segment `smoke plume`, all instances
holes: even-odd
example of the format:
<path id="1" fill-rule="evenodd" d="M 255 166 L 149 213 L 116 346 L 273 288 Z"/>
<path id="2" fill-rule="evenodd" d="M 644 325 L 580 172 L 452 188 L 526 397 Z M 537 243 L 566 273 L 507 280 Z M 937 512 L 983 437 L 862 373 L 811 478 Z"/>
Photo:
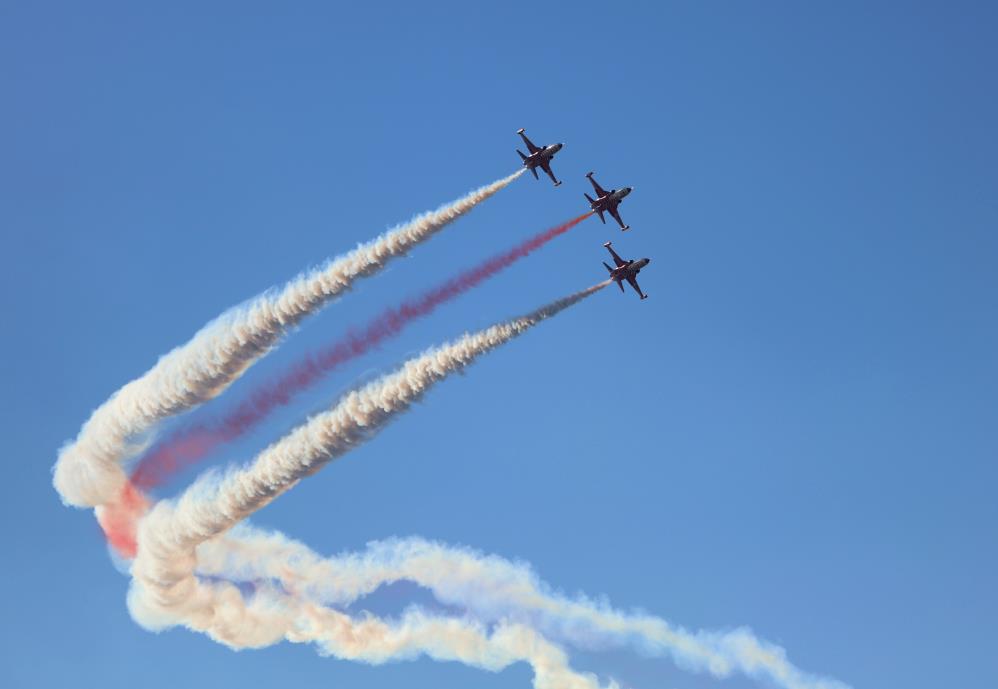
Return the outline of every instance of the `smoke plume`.
<path id="1" fill-rule="evenodd" d="M 314 384 L 329 372 L 399 334 L 410 322 L 431 313 L 440 305 L 468 291 L 571 229 L 592 214 L 587 213 L 549 229 L 435 287 L 419 297 L 387 310 L 358 331 L 348 333 L 345 337 L 319 352 L 305 358 L 280 376 L 258 388 L 232 411 L 214 422 L 206 422 L 178 431 L 160 443 L 141 459 L 130 478 L 132 484 L 142 490 L 147 491 L 159 485 L 179 470 L 192 464 L 207 455 L 222 444 L 239 438 L 263 421 L 276 409 L 289 403 L 294 396 Z"/>
<path id="2" fill-rule="evenodd" d="M 64 502 L 77 506 L 94 506 L 114 501 L 123 490 L 127 479 L 119 464 L 143 450 L 142 443 L 135 440 L 149 433 L 159 422 L 216 397 L 259 358 L 269 351 L 289 329 L 352 286 L 357 279 L 376 273 L 391 260 L 429 238 L 519 177 L 522 170 L 477 190 L 435 211 L 425 213 L 315 270 L 298 277 L 279 290 L 262 295 L 246 305 L 231 310 L 202 329 L 190 341 L 163 356 L 152 369 L 124 386 L 92 413 L 75 440 L 62 447 L 54 472 L 54 484 Z"/>
<path id="3" fill-rule="evenodd" d="M 357 621 L 346 614 L 288 594 L 278 587 L 262 582 L 248 599 L 233 582 L 198 577 L 198 547 L 221 535 L 322 466 L 369 439 L 425 395 L 437 383 L 470 365 L 480 356 L 526 332 L 535 325 L 604 288 L 608 280 L 527 314 L 464 337 L 410 360 L 396 372 L 346 395 L 333 409 L 314 418 L 262 452 L 250 466 L 230 473 L 219 480 L 211 473 L 196 482 L 176 501 L 159 501 L 139 524 L 137 557 L 133 562 L 129 606 L 135 619 L 148 628 L 157 629 L 179 624 L 208 634 L 213 638 L 235 648 L 264 646 L 283 640 L 316 642 L 322 651 L 341 657 L 377 663 L 424 654 L 437 659 L 454 660 L 496 671 L 516 661 L 528 662 L 535 672 L 535 686 L 544 689 L 595 689 L 600 686 L 595 677 L 570 670 L 565 653 L 529 626 L 518 624 L 483 625 L 471 619 L 428 615 L 413 607 L 396 623 L 368 617 Z"/>

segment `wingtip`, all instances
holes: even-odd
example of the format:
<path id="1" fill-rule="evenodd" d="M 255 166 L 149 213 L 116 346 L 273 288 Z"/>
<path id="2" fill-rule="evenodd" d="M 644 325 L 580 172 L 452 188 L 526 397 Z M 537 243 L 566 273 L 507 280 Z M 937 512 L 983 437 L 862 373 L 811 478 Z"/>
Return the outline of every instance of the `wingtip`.
<path id="1" fill-rule="evenodd" d="M 603 244 L 604 247 L 609 248 L 612 244 L 612 242 L 610 241 L 608 241 Z"/>
<path id="2" fill-rule="evenodd" d="M 594 171 L 591 171 L 586 174 L 587 179 L 588 178 L 590 178 L 594 175 Z"/>
<path id="3" fill-rule="evenodd" d="M 517 130 L 517 133 L 520 134 L 524 133 L 525 129 L 523 128 L 521 128 Z"/>

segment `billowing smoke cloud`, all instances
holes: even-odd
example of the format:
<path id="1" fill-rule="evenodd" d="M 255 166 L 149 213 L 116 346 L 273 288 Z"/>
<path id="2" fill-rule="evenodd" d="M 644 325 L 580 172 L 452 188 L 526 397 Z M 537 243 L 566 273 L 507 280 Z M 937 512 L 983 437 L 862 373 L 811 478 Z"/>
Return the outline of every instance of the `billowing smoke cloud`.
<path id="1" fill-rule="evenodd" d="M 341 612 L 287 594 L 280 588 L 263 583 L 248 600 L 231 581 L 199 579 L 197 547 L 219 536 L 312 473 L 367 440 L 420 399 L 432 386 L 474 362 L 477 358 L 608 285 L 608 281 L 547 305 L 529 314 L 468 335 L 407 362 L 400 370 L 345 396 L 332 410 L 317 416 L 262 452 L 251 466 L 219 478 L 210 473 L 187 490 L 178 501 L 158 502 L 141 523 L 128 606 L 139 623 L 153 629 L 182 624 L 234 647 L 257 647 L 282 640 L 314 642 L 331 655 L 375 663 L 425 654 L 438 659 L 457 660 L 495 671 L 520 660 L 530 663 L 535 673 L 535 686 L 553 689 L 562 687 L 597 688 L 596 678 L 570 670 L 565 653 L 528 625 L 497 624 L 490 630 L 472 619 L 432 616 L 412 608 L 400 621 L 390 623 L 368 617 L 357 621 Z"/>
<path id="2" fill-rule="evenodd" d="M 397 620 L 386 621 L 367 615 L 359 617 L 289 596 L 272 587 L 260 586 L 249 599 L 235 586 L 229 582 L 186 579 L 179 595 L 161 590 L 154 594 L 135 582 L 129 594 L 129 607 L 133 617 L 146 627 L 155 630 L 172 626 L 180 616 L 188 628 L 204 633 L 217 641 L 235 649 L 264 647 L 284 640 L 294 643 L 315 643 L 322 654 L 372 664 L 413 659 L 423 655 L 438 661 L 454 661 L 490 671 L 499 671 L 516 662 L 527 662 L 534 670 L 534 686 L 538 689 L 600 689 L 600 684 L 594 675 L 576 672 L 570 668 L 565 652 L 528 625 L 509 623 L 486 626 L 471 619 L 428 614 L 416 607 L 411 607 Z M 164 616 L 161 608 L 150 604 L 154 596 L 171 606 L 171 615 Z M 605 689 L 618 689 L 618 684 L 610 682 Z"/>
<path id="3" fill-rule="evenodd" d="M 197 550 L 198 573 L 240 582 L 265 581 L 302 600 L 338 608 L 350 606 L 382 586 L 401 581 L 412 582 L 430 591 L 438 602 L 461 611 L 481 625 L 509 623 L 527 626 L 550 640 L 588 649 L 632 646 L 649 655 L 668 655 L 681 667 L 723 678 L 739 673 L 789 689 L 847 689 L 840 681 L 806 674 L 789 662 L 784 649 L 759 639 L 748 629 L 690 632 L 651 615 L 618 611 L 603 602 L 563 595 L 542 581 L 528 565 L 417 538 L 372 542 L 365 551 L 324 559 L 305 546 L 280 534 L 256 529 L 243 523 L 222 538 L 203 543 Z"/>
<path id="4" fill-rule="evenodd" d="M 65 503 L 80 506 L 95 506 L 114 501 L 123 490 L 127 479 L 119 464 L 144 449 L 135 439 L 147 434 L 159 421 L 187 410 L 220 394 L 254 362 L 272 348 L 290 328 L 352 286 L 356 279 L 376 273 L 393 257 L 401 256 L 521 176 L 521 171 L 478 189 L 452 203 L 422 215 L 339 258 L 288 283 L 284 288 L 264 295 L 221 316 L 194 336 L 189 342 L 163 356 L 152 369 L 124 386 L 90 416 L 75 440 L 62 448 L 54 472 L 54 484 Z"/>
<path id="5" fill-rule="evenodd" d="M 489 259 L 417 297 L 385 311 L 360 331 L 352 332 L 329 347 L 304 359 L 282 375 L 257 389 L 231 412 L 213 423 L 202 423 L 176 432 L 159 444 L 139 462 L 130 479 L 133 485 L 142 490 L 154 488 L 178 470 L 195 462 L 222 444 L 234 440 L 255 427 L 277 408 L 289 403 L 295 395 L 312 385 L 333 369 L 361 355 L 401 332 L 407 324 L 432 312 L 435 308 L 474 287 L 568 231 L 592 213 L 587 213 L 542 232 L 495 257 Z"/>

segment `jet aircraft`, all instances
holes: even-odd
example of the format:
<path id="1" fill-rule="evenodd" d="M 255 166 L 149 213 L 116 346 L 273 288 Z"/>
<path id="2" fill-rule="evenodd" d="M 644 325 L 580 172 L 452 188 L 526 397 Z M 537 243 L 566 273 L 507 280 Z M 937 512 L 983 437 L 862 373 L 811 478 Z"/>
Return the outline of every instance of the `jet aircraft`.
<path id="1" fill-rule="evenodd" d="M 538 177 L 537 168 L 540 167 L 550 178 L 556 187 L 563 183 L 557 179 L 551 169 L 550 164 L 551 160 L 558 151 L 563 147 L 562 143 L 551 144 L 539 147 L 532 143 L 525 134 L 525 130 L 522 128 L 517 132 L 522 138 L 529 152 L 529 155 L 525 154 L 518 149 L 517 152 L 523 161 L 523 165 L 532 172 L 536 180 Z"/>
<path id="2" fill-rule="evenodd" d="M 608 212 L 618 223 L 623 231 L 628 230 L 630 226 L 624 224 L 617 209 L 622 201 L 634 188 L 626 187 L 619 189 L 613 189 L 608 192 L 602 188 L 594 178 L 594 172 L 589 172 L 586 176 L 590 180 L 597 198 L 593 199 L 588 194 L 584 195 L 590 203 L 591 210 L 598 214 L 601 220 L 605 224 L 604 212 Z"/>
<path id="3" fill-rule="evenodd" d="M 626 280 L 639 295 L 641 300 L 646 299 L 648 295 L 644 294 L 638 284 L 636 278 L 637 274 L 650 262 L 650 259 L 644 258 L 637 260 L 624 260 L 612 249 L 611 242 L 607 241 L 603 246 L 606 247 L 612 256 L 616 266 L 614 269 L 605 262 L 602 263 L 608 271 L 612 280 L 617 283 L 621 291 L 624 292 L 623 281 Z"/>

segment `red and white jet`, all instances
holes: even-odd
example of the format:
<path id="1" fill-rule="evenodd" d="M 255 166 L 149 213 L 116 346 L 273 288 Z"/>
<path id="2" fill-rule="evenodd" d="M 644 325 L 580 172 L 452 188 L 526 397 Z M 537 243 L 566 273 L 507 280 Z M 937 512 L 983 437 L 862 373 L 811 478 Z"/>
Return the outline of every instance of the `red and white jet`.
<path id="1" fill-rule="evenodd" d="M 608 212 L 618 223 L 622 231 L 628 230 L 630 226 L 624 224 L 617 209 L 624 198 L 632 192 L 633 187 L 626 187 L 619 189 L 604 190 L 593 177 L 594 172 L 589 172 L 586 176 L 590 180 L 597 198 L 593 199 L 588 194 L 584 194 L 590 204 L 591 210 L 597 213 L 601 220 L 605 224 L 604 212 Z"/>
<path id="2" fill-rule="evenodd" d="M 623 260 L 612 248 L 609 241 L 602 246 L 606 247 L 612 256 L 616 267 L 611 267 L 606 262 L 602 262 L 608 271 L 612 280 L 617 283 L 621 291 L 624 292 L 623 281 L 626 280 L 638 294 L 642 300 L 646 299 L 648 295 L 644 294 L 638 284 L 636 278 L 641 269 L 650 263 L 650 258 L 642 258 L 638 260 Z"/>
<path id="3" fill-rule="evenodd" d="M 551 169 L 550 164 L 551 160 L 558 151 L 563 147 L 562 143 L 551 144 L 539 147 L 532 143 L 525 134 L 525 130 L 522 128 L 516 132 L 520 135 L 529 151 L 529 156 L 517 149 L 517 152 L 523 161 L 523 165 L 532 172 L 533 176 L 538 179 L 537 167 L 540 167 L 550 178 L 556 187 L 563 183 L 557 179 Z"/>

